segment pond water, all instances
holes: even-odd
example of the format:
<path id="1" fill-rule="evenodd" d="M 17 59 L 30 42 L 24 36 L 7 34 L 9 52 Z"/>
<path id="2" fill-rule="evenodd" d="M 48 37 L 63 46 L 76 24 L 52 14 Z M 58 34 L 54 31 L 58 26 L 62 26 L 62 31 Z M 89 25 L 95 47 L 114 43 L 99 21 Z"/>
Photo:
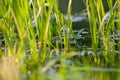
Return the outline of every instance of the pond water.
<path id="1" fill-rule="evenodd" d="M 72 0 L 72 14 L 74 14 L 81 11 L 86 8 L 85 3 L 84 1 L 86 0 Z M 59 5 L 61 12 L 66 13 L 67 13 L 67 9 L 69 0 L 59 0 L 60 7 Z M 106 13 L 108 10 L 107 0 L 102 0 L 105 8 Z M 113 0 L 114 4 L 116 0 Z"/>

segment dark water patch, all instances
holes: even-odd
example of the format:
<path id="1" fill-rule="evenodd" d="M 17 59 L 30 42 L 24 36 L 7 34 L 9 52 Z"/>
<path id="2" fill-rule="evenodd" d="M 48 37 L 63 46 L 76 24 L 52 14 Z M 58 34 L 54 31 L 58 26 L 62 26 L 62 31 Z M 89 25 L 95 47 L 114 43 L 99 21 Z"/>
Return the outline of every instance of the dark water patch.
<path id="1" fill-rule="evenodd" d="M 85 0 L 72 0 L 72 14 L 75 14 L 85 9 L 86 9 L 85 2 Z M 69 0 L 59 0 L 59 7 L 61 12 L 66 13 L 67 13 L 67 12 L 68 7 L 67 9 L 68 5 Z M 109 10 L 108 3 L 107 5 L 107 0 L 102 0 L 103 2 L 105 12 L 108 12 Z M 116 0 L 113 0 L 113 4 L 114 4 Z"/>
<path id="2" fill-rule="evenodd" d="M 85 5 L 83 1 L 84 0 L 72 0 L 72 14 L 74 14 L 84 9 L 85 9 Z M 60 3 L 59 7 L 61 12 L 66 13 L 67 13 L 67 11 L 68 7 L 67 9 L 69 0 L 59 0 L 59 5 Z"/>

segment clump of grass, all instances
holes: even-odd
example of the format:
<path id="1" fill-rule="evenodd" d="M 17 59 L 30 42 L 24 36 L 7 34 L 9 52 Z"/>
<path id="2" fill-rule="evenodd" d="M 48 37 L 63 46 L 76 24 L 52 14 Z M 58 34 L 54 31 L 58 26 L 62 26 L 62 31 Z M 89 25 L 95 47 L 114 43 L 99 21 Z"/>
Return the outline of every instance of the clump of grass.
<path id="1" fill-rule="evenodd" d="M 61 27 L 65 26 L 68 27 L 69 30 L 72 29 L 71 23 L 72 23 L 69 18 L 71 14 L 70 8 L 71 4 L 71 0 L 70 0 L 68 12 L 68 17 L 69 15 L 67 22 L 64 18 L 63 15 L 59 12 L 58 7 L 58 2 L 55 0 L 36 0 L 31 2 L 31 5 L 29 5 L 29 0 L 9 0 L 11 1 L 6 0 L 2 0 L 0 3 L 0 12 L 1 10 L 0 17 L 0 30 L 2 31 L 5 41 L 5 48 L 3 56 L 5 55 L 9 56 L 13 56 L 13 55 L 20 58 L 21 59 L 23 59 L 23 61 L 21 65 L 21 73 L 27 75 L 27 72 L 31 72 L 32 71 L 34 72 L 34 68 L 39 68 L 37 67 L 42 66 L 41 63 L 45 64 L 44 63 L 45 61 L 51 53 L 52 54 L 53 49 L 58 50 L 57 53 L 59 50 L 59 45 L 57 44 L 58 40 L 61 46 L 62 44 L 62 36 L 60 31 Z M 64 48 L 66 52 L 68 49 L 69 36 L 65 36 L 66 34 L 66 33 L 64 33 Z M 53 45 L 52 42 L 52 37 L 54 36 L 58 36 L 58 38 L 56 41 L 56 45 Z M 35 76 L 34 74 L 32 75 Z"/>
<path id="2" fill-rule="evenodd" d="M 96 0 L 98 1 L 92 0 L 86 0 L 86 4 L 88 15 L 89 20 L 90 24 L 90 29 L 92 40 L 92 46 L 95 53 L 96 53 L 99 46 L 102 50 L 101 49 L 102 53 L 106 59 L 106 61 L 109 61 L 107 56 L 109 56 L 110 52 L 110 50 L 113 50 L 114 52 L 115 48 L 114 44 L 109 44 L 112 43 L 115 41 L 109 38 L 109 37 L 112 33 L 113 35 L 113 32 L 115 28 L 114 22 L 116 13 L 115 6 L 116 8 L 116 5 L 117 1 L 114 5 L 112 1 L 113 0 L 109 0 L 108 2 L 109 12 L 106 13 L 104 9 L 104 6 L 102 0 Z M 113 54 L 115 53 L 110 53 Z"/>

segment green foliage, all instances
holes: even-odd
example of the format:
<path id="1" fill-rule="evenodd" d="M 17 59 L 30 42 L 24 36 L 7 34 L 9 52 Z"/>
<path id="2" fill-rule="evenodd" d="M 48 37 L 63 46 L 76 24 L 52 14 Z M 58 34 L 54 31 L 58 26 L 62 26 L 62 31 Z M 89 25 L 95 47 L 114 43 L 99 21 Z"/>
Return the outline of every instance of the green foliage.
<path id="1" fill-rule="evenodd" d="M 120 68 L 119 60 L 120 60 L 119 54 L 115 54 L 116 47 L 114 44 L 115 40 L 109 37 L 114 33 L 115 28 L 116 30 L 115 23 L 116 16 L 118 13 L 115 7 L 119 6 L 120 2 L 119 0 L 117 0 L 115 4 L 113 4 L 112 0 L 107 0 L 108 5 L 109 9 L 109 12 L 105 12 L 104 9 L 103 1 L 101 0 L 87 0 L 85 1 L 86 5 L 86 9 L 78 14 L 85 12 L 83 11 L 87 11 L 91 37 L 92 41 L 92 48 L 90 52 L 87 48 L 85 50 L 78 52 L 71 50 L 71 46 L 69 44 L 71 35 L 74 39 L 74 35 L 72 27 L 71 14 L 71 10 L 72 0 L 69 0 L 68 6 L 67 19 L 65 19 L 63 15 L 59 10 L 59 1 L 57 0 L 0 0 L 0 34 L 0 46 L 1 48 L 1 44 L 4 49 L 2 51 L 0 47 L 0 79 L 5 80 L 7 79 L 12 80 L 68 80 L 73 79 L 71 80 L 94 79 L 102 80 L 104 79 L 108 80 L 112 78 L 112 80 L 113 80 L 116 75 L 119 75 L 120 70 L 116 68 Z M 77 35 L 78 37 L 82 32 L 84 29 L 80 29 Z M 120 41 L 118 41 L 118 51 L 120 51 Z M 102 54 L 98 55 L 98 48 L 100 48 Z M 56 36 L 55 40 L 52 39 Z M 117 76 L 116 79 L 118 78 L 119 80 L 119 76 Z M 82 53 L 86 53 L 83 56 Z M 31 3 L 28 1 L 32 1 Z M 116 28 L 119 29 L 119 27 Z M 4 41 L 1 40 L 4 39 Z M 118 18 L 119 20 L 119 15 Z"/>

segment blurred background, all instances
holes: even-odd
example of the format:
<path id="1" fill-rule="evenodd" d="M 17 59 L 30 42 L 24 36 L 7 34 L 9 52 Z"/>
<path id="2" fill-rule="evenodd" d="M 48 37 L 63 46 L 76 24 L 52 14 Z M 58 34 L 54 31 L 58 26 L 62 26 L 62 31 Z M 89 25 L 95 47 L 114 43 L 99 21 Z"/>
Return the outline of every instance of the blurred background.
<path id="1" fill-rule="evenodd" d="M 85 0 L 72 0 L 72 14 L 74 14 L 81 11 L 81 10 L 85 9 L 86 5 L 85 7 Z M 69 0 L 59 0 L 60 7 L 59 5 L 59 7 L 61 12 L 66 13 L 67 11 L 68 4 Z M 110 0 L 102 0 L 104 4 L 105 8 L 105 11 L 108 11 L 108 7 L 107 2 L 108 1 Z M 114 3 L 116 0 L 113 0 Z"/>

